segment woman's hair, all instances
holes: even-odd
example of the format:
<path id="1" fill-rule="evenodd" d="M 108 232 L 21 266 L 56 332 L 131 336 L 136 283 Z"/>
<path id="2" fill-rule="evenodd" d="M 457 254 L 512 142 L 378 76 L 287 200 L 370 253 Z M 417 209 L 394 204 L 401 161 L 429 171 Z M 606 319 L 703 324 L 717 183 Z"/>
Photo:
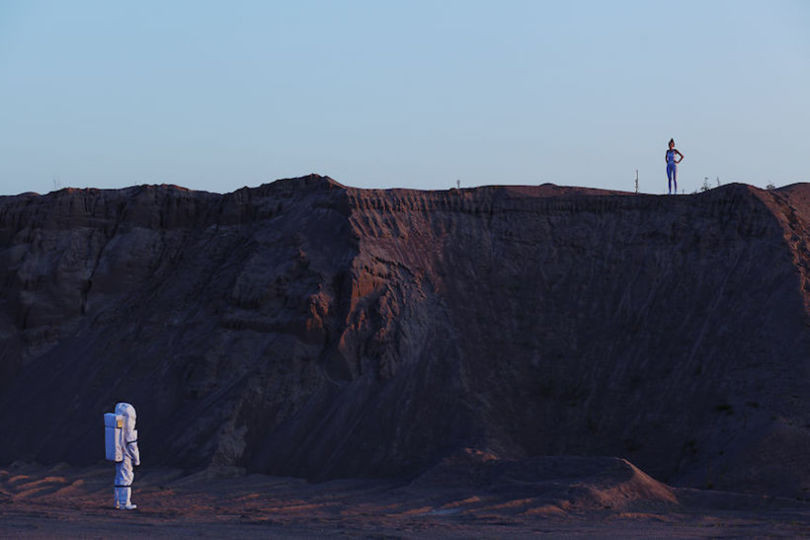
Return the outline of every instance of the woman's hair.
<path id="1" fill-rule="evenodd" d="M 673 144 L 674 146 L 674 140 L 675 139 L 671 138 L 668 143 L 669 144 Z"/>

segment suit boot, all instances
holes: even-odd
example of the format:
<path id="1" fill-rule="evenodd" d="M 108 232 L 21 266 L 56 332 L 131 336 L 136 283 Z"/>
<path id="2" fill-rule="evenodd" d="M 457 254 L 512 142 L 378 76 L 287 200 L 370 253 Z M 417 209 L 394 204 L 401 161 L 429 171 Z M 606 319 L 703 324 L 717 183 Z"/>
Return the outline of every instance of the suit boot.
<path id="1" fill-rule="evenodd" d="M 123 509 L 132 510 L 137 508 L 137 505 L 131 503 L 130 496 L 131 498 L 131 487 L 122 488 L 123 494 L 123 500 L 124 504 L 122 507 Z"/>

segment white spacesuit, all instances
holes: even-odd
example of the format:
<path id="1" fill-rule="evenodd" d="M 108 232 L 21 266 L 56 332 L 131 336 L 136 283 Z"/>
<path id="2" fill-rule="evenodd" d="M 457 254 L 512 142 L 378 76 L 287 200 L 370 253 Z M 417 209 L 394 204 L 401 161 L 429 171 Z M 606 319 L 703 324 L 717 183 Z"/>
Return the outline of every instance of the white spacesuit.
<path id="1" fill-rule="evenodd" d="M 117 403 L 115 409 L 115 413 L 105 413 L 105 436 L 106 456 L 108 460 L 115 461 L 116 470 L 114 488 L 114 494 L 115 508 L 131 510 L 138 507 L 131 503 L 131 486 L 134 478 L 133 465 L 140 466 L 140 459 L 137 441 L 136 418 L 136 411 L 130 403 Z"/>

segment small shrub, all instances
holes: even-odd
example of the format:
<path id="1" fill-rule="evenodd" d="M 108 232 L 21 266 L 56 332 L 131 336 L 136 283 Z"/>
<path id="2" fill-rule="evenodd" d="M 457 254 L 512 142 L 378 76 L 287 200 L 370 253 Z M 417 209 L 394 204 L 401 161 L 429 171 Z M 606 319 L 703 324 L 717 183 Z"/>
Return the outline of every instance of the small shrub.
<path id="1" fill-rule="evenodd" d="M 708 190 L 712 189 L 711 185 L 709 183 L 708 177 L 704 177 L 704 180 L 702 186 L 700 187 L 700 191 L 703 192 L 710 191 Z"/>

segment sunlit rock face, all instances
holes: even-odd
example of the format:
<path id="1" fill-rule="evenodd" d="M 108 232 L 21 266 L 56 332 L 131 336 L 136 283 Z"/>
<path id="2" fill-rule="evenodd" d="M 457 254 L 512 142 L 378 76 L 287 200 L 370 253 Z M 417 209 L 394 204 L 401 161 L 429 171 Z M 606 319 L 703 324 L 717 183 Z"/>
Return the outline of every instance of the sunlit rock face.
<path id="1" fill-rule="evenodd" d="M 436 191 L 354 189 L 315 174 L 221 195 L 167 186 L 145 186 L 116 190 L 71 190 L 0 198 L 0 463 L 22 460 L 84 464 L 103 460 L 101 416 L 120 400 L 136 405 L 144 462 L 189 467 L 229 463 L 257 471 L 319 479 L 350 476 L 412 476 L 467 448 L 508 459 L 547 455 L 592 455 L 625 457 L 656 478 L 676 484 L 797 494 L 810 486 L 810 330 L 808 326 L 810 187 L 801 184 L 769 192 L 734 183 L 699 195 L 663 197 L 544 185 Z"/>

